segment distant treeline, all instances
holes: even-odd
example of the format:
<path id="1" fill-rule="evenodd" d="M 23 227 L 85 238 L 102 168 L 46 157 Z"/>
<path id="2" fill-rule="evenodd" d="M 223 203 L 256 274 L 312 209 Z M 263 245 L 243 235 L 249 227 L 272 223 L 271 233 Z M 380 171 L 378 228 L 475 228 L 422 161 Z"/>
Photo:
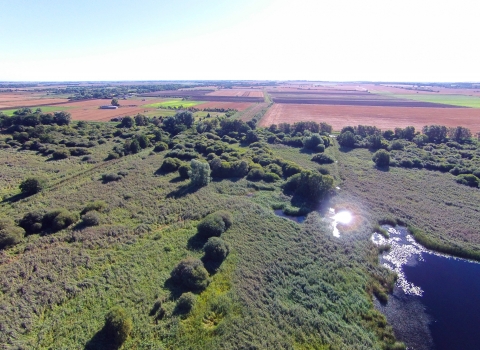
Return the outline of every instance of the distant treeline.
<path id="1" fill-rule="evenodd" d="M 114 97 L 121 97 L 125 95 L 133 93 L 138 94 L 154 92 L 158 91 L 177 90 L 180 88 L 188 88 L 193 86 L 181 84 L 163 84 L 161 85 L 130 85 L 116 86 L 86 87 L 75 86 L 62 88 L 51 89 L 50 92 L 56 94 L 67 94 L 72 95 L 68 98 L 72 100 L 99 99 L 110 99 Z"/>

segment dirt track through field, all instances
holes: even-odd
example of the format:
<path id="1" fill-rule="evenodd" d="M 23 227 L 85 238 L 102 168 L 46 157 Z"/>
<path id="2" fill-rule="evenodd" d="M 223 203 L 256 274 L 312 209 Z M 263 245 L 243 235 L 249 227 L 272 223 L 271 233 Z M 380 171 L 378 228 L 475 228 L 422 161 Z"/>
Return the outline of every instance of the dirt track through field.
<path id="1" fill-rule="evenodd" d="M 353 125 L 374 125 L 384 130 L 399 127 L 413 126 L 420 131 L 423 126 L 435 124 L 444 125 L 448 127 L 463 126 L 468 128 L 473 132 L 480 132 L 480 109 L 466 108 L 429 108 L 417 107 L 413 108 L 401 107 L 352 106 L 320 105 L 292 104 L 279 104 L 275 103 L 267 112 L 260 122 L 260 126 L 268 126 L 272 124 L 287 123 L 292 123 L 302 121 L 308 121 L 325 122 L 333 126 L 333 130 L 341 130 L 344 126 Z"/>

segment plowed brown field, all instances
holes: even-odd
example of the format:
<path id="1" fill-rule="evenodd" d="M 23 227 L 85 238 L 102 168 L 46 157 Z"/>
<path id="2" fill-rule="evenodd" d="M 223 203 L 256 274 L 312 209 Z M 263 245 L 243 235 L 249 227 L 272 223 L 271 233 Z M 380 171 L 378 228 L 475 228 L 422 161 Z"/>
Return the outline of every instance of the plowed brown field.
<path id="1" fill-rule="evenodd" d="M 290 104 L 274 104 L 268 111 L 264 117 L 260 122 L 260 126 L 268 126 L 272 124 L 287 123 L 292 123 L 300 121 L 308 121 L 325 122 L 333 126 L 333 130 L 341 130 L 344 126 L 353 125 L 373 125 L 384 130 L 399 127 L 413 126 L 420 131 L 423 126 L 434 124 L 444 125 L 449 127 L 462 126 L 469 128 L 473 132 L 480 132 L 480 109 L 466 108 L 428 108 L 418 107 L 414 108 L 398 107 L 354 106 L 322 105 Z"/>
<path id="2" fill-rule="evenodd" d="M 71 115 L 73 120 L 98 121 L 107 121 L 114 117 L 123 116 L 133 116 L 139 113 L 146 113 L 144 112 L 155 110 L 155 108 L 148 108 L 142 107 L 142 105 L 154 103 L 163 101 L 165 99 L 150 99 L 147 101 L 143 101 L 139 99 L 119 100 L 121 107 L 115 110 L 103 109 L 98 109 L 102 105 L 106 105 L 110 104 L 110 100 L 100 99 L 95 100 L 75 101 L 60 105 L 63 107 L 71 107 L 67 110 Z"/>
<path id="3" fill-rule="evenodd" d="M 252 105 L 252 103 L 244 102 L 217 102 L 211 101 L 213 102 L 209 102 L 201 104 L 195 106 L 195 108 L 202 109 L 200 110 L 207 108 L 216 108 L 231 109 L 235 109 L 239 111 L 242 111 L 246 109 L 250 106 Z"/>
<path id="4" fill-rule="evenodd" d="M 12 93 L 0 93 L 0 109 L 12 109 L 18 107 L 39 106 L 43 106 L 51 104 L 56 104 L 65 102 L 69 101 L 66 99 L 50 98 L 44 97 L 44 94 L 38 93 L 22 92 L 16 93 Z"/>
<path id="5" fill-rule="evenodd" d="M 222 89 L 220 90 L 214 91 L 207 94 L 207 96 L 226 96 L 245 97 L 259 97 L 264 98 L 263 91 L 250 89 Z"/>

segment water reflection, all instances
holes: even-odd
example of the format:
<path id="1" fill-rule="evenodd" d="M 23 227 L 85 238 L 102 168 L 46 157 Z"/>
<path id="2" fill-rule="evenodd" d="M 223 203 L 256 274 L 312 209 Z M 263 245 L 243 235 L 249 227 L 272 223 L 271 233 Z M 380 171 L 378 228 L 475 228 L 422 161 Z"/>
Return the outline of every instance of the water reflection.
<path id="1" fill-rule="evenodd" d="M 340 233 L 338 229 L 338 224 L 346 225 L 351 224 L 353 220 L 353 216 L 351 212 L 347 210 L 340 210 L 340 211 L 336 213 L 334 208 L 329 208 L 328 213 L 326 220 L 331 222 L 331 225 L 333 229 L 333 236 L 338 238 L 339 236 L 340 238 Z"/>

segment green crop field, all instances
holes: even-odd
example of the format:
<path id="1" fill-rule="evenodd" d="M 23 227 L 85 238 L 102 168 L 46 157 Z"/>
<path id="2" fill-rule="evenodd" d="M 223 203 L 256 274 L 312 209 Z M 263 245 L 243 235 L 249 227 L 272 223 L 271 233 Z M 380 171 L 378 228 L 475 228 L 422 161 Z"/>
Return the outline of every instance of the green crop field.
<path id="1" fill-rule="evenodd" d="M 388 96 L 394 97 L 402 99 L 407 99 L 424 102 L 438 103 L 442 104 L 446 104 L 465 107 L 476 108 L 480 108 L 480 97 L 474 96 L 461 95 L 445 94 L 388 94 Z"/>
<path id="2" fill-rule="evenodd" d="M 144 105 L 141 107 L 150 108 L 187 108 L 192 107 L 205 102 L 199 101 L 195 101 L 176 99 L 174 100 L 173 100 L 161 102 L 150 104 Z"/>
<path id="3" fill-rule="evenodd" d="M 35 107 L 27 107 L 29 108 L 33 111 L 34 111 L 38 108 L 40 108 L 41 109 L 43 113 L 49 113 L 57 111 L 66 111 L 70 108 L 72 108 L 73 107 L 57 106 L 39 106 Z M 1 112 L 8 116 L 12 116 L 13 114 L 17 109 L 11 109 L 7 110 L 4 110 L 0 111 Z"/>

